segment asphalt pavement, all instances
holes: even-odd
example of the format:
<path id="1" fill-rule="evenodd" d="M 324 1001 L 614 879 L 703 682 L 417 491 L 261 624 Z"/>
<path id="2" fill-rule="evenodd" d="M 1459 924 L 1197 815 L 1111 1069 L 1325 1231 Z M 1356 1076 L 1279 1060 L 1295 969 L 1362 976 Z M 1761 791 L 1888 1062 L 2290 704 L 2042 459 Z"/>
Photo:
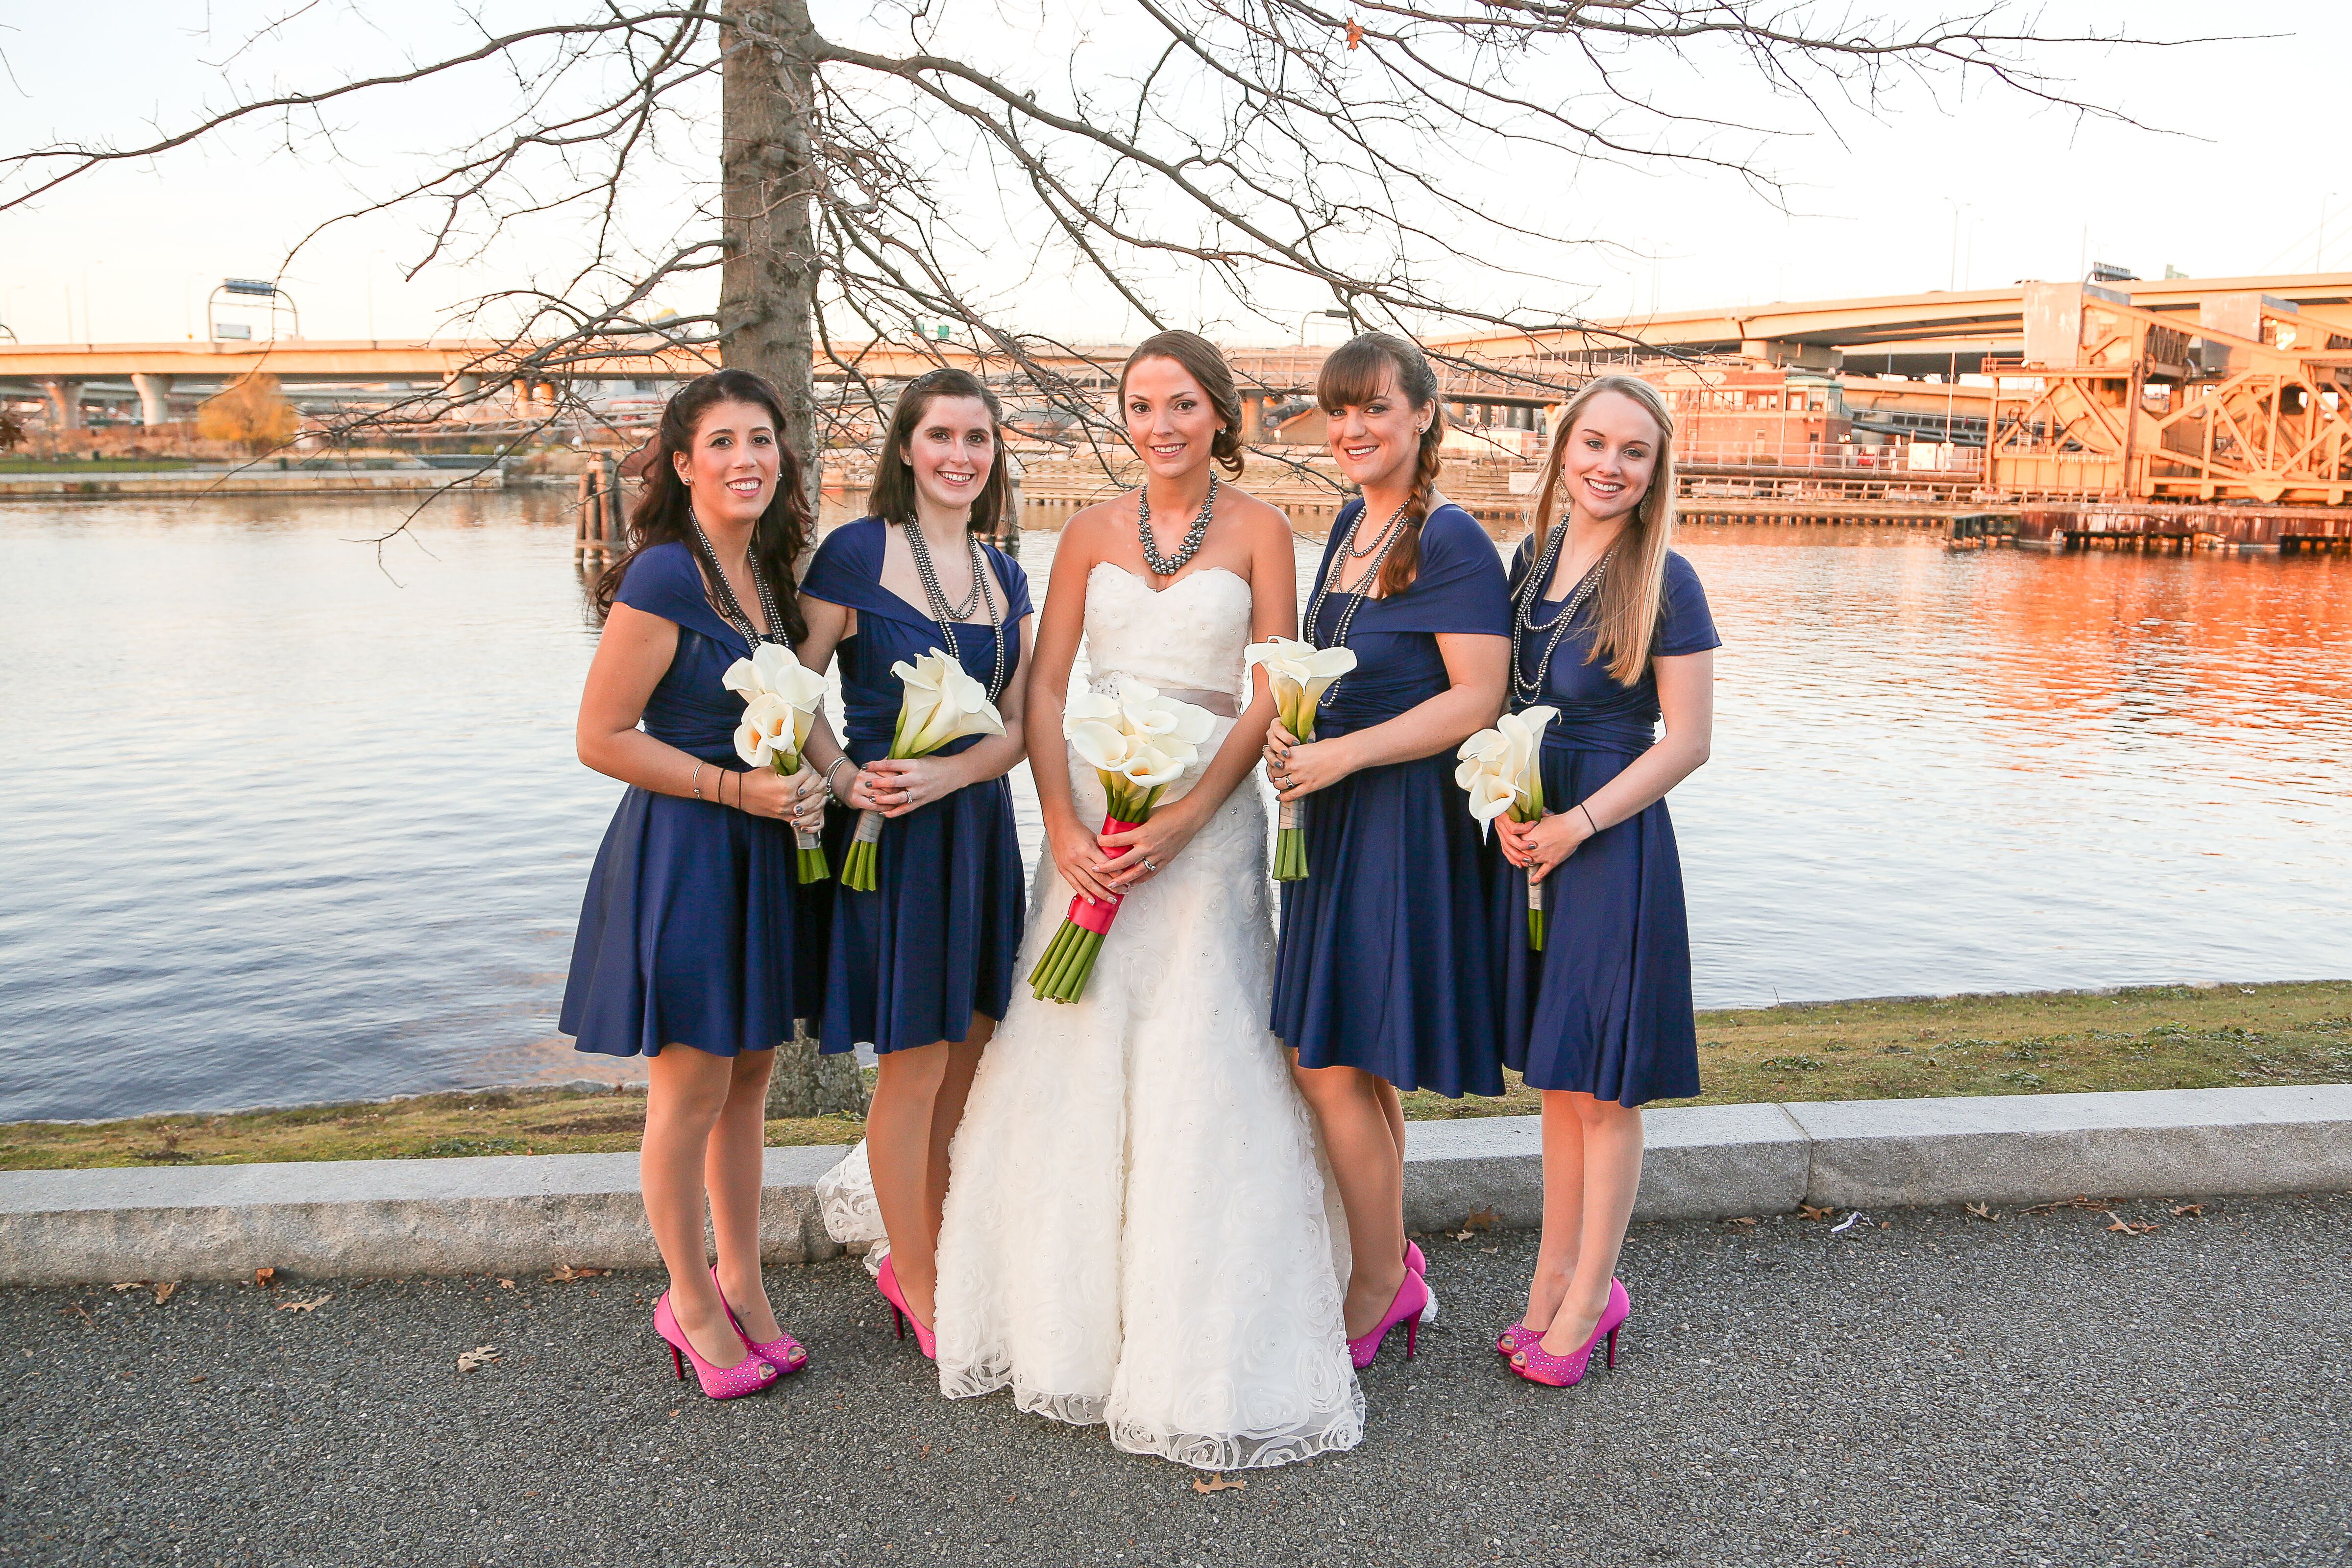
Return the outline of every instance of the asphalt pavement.
<path id="1" fill-rule="evenodd" d="M 0 1563 L 508 1564 L 2312 1564 L 2352 1562 L 2352 1195 L 2007 1212 L 1910 1211 L 1863 1217 L 1636 1226 L 1622 1268 L 1634 1302 L 1617 1366 L 1563 1394 L 1513 1379 L 1488 1347 L 1515 1310 L 1534 1246 L 1526 1235 L 1424 1237 L 1444 1313 L 1409 1364 L 1395 1343 L 1364 1378 L 1370 1429 L 1360 1449 L 1284 1468 L 1211 1479 L 1013 1410 L 1006 1398 L 947 1403 L 854 1261 L 772 1271 L 772 1294 L 814 1364 L 764 1396 L 717 1405 L 677 1381 L 647 1321 L 656 1280 L 645 1275 L 181 1286 L 159 1305 L 152 1288 L 0 1290 Z"/>

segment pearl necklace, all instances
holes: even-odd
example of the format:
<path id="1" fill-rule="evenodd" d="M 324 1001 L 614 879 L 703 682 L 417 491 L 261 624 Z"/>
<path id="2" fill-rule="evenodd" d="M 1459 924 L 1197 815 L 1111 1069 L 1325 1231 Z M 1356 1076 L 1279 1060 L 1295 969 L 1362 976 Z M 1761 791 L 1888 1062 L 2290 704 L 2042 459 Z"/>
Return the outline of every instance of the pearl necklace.
<path id="1" fill-rule="evenodd" d="M 971 557 L 974 587 L 961 606 L 951 605 L 944 594 L 920 522 L 910 521 L 902 524 L 918 574 L 935 620 L 948 644 L 943 651 L 961 661 L 961 654 L 952 627 L 970 614 L 975 600 L 985 606 L 993 653 L 993 668 L 986 692 L 992 704 L 1002 693 L 1006 677 L 1006 640 L 1002 634 L 1001 619 L 989 579 L 986 560 L 979 541 L 968 531 L 965 536 Z"/>
<path id="2" fill-rule="evenodd" d="M 1371 550 L 1358 552 L 1352 547 L 1367 509 L 1360 507 L 1350 521 L 1330 571 L 1323 574 L 1307 614 L 1304 630 L 1307 640 L 1318 647 L 1345 647 L 1353 616 L 1365 600 L 1370 587 L 1377 581 L 1397 540 L 1402 536 L 1401 523 L 1411 500 L 1393 511 L 1377 540 L 1377 552 L 1344 606 L 1331 643 L 1326 646 L 1318 641 L 1320 613 L 1345 559 L 1360 559 Z M 1335 679 L 1325 690 L 1324 700 L 1344 681 L 1344 676 Z"/>
<path id="3" fill-rule="evenodd" d="M 746 566 L 770 632 L 763 634 L 756 631 L 730 584 L 708 536 L 689 506 L 688 520 L 698 551 L 708 570 L 721 616 L 741 634 L 749 649 L 755 651 L 761 642 L 772 642 L 790 648 L 792 640 L 779 629 L 782 624 L 772 593 L 754 551 L 747 543 Z"/>
<path id="4" fill-rule="evenodd" d="M 1568 599 L 1549 625 L 1549 630 L 1532 685 L 1524 678 L 1522 654 L 1524 633 L 1544 631 L 1533 620 L 1534 611 L 1557 563 L 1568 525 L 1565 518 L 1551 530 L 1521 590 L 1512 620 L 1511 672 L 1513 692 L 1519 709 L 1537 704 L 1545 694 L 1552 658 L 1567 628 L 1601 588 L 1617 549 L 1613 542 L 1573 588 Z"/>

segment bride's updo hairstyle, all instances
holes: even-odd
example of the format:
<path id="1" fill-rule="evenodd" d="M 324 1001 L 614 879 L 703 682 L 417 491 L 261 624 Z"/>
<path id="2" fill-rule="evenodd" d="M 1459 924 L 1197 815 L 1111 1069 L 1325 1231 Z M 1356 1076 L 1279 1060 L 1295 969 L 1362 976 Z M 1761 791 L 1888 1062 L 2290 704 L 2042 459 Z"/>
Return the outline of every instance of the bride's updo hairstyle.
<path id="1" fill-rule="evenodd" d="M 917 492 L 909 452 L 912 438 L 930 402 L 941 397 L 979 399 L 988 410 L 994 447 L 989 476 L 971 507 L 968 528 L 993 536 L 1011 521 L 1013 509 L 1012 484 L 1005 447 L 1003 408 L 999 400 L 979 377 L 959 367 L 939 367 L 917 376 L 902 389 L 887 432 L 867 500 L 866 512 L 887 522 L 910 522 L 916 519 Z"/>
<path id="2" fill-rule="evenodd" d="M 791 443 L 782 398 L 767 380 L 742 369 L 725 369 L 698 376 L 679 388 L 666 404 L 644 469 L 640 491 L 626 521 L 628 551 L 599 577 L 591 592 L 591 608 L 598 624 L 607 618 L 626 572 L 644 551 L 664 542 L 683 542 L 694 552 L 690 489 L 677 474 L 674 455 L 691 452 L 696 431 L 706 412 L 722 403 L 738 402 L 759 407 L 767 415 L 776 440 L 778 469 L 774 496 L 755 524 L 749 550 L 773 591 L 782 632 L 797 644 L 805 632 L 794 591 L 797 562 L 814 533 L 803 467 Z"/>
<path id="3" fill-rule="evenodd" d="M 1223 425 L 1212 443 L 1212 459 L 1225 469 L 1228 478 L 1238 478 L 1244 469 L 1244 458 L 1241 435 L 1242 413 L 1236 384 L 1227 361 L 1218 348 L 1200 334 L 1180 329 L 1155 333 L 1135 348 L 1121 369 L 1117 399 L 1121 425 L 1125 424 L 1125 392 L 1129 373 L 1140 362 L 1153 358 L 1170 359 L 1190 374 L 1208 398 Z"/>
<path id="4" fill-rule="evenodd" d="M 1381 571 L 1380 586 L 1382 595 L 1396 595 L 1411 586 L 1417 574 L 1420 530 L 1433 504 L 1445 424 L 1435 374 L 1419 348 L 1403 338 L 1385 331 L 1366 331 L 1331 353 L 1321 367 L 1317 384 L 1317 400 L 1328 417 L 1349 406 L 1360 406 L 1372 401 L 1390 379 L 1414 410 L 1429 410 L 1429 424 L 1421 435 L 1412 491 L 1398 537 Z"/>

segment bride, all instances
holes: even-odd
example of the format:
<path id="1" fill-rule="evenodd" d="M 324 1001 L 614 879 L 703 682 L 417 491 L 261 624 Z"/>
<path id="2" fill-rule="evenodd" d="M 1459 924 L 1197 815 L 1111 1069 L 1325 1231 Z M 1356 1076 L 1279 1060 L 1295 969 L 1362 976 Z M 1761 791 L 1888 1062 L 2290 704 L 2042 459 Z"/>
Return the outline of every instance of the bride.
<path id="1" fill-rule="evenodd" d="M 1018 974 L 1030 973 L 1076 892 L 1126 896 L 1084 994 L 1074 1005 L 1037 1002 L 1023 984 L 982 1063 L 955 1142 L 938 1258 L 937 1335 L 942 1390 L 955 1398 L 1011 1387 L 1019 1407 L 1070 1423 L 1105 1425 L 1115 1446 L 1211 1470 L 1273 1466 L 1358 1444 L 1364 1413 L 1343 1339 L 1337 1202 L 1328 1199 L 1311 1121 L 1267 1025 L 1274 951 L 1264 795 L 1248 776 L 1275 710 L 1260 675 L 1246 712 L 1235 713 L 1246 643 L 1294 631 L 1297 600 L 1292 534 L 1282 513 L 1216 480 L 1214 466 L 1240 472 L 1239 401 L 1223 356 L 1202 337 L 1173 331 L 1137 348 L 1120 377 L 1120 410 L 1149 477 L 1143 489 L 1078 513 L 1063 533 L 1037 638 L 1026 732 L 1046 831 Z M 1129 676 L 1217 714 L 1213 756 L 1185 794 L 1177 784 L 1140 828 L 1098 837 L 1106 803 L 1094 772 L 1078 761 L 1059 771 L 1064 703 L 1082 631 L 1096 689 Z"/>

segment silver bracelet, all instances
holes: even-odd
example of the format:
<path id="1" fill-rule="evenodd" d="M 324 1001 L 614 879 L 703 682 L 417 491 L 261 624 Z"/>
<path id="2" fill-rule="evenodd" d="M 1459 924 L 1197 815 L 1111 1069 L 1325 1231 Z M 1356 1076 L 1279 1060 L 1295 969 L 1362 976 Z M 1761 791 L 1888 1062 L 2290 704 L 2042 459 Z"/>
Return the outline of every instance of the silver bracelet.
<path id="1" fill-rule="evenodd" d="M 702 799 L 698 783 L 700 773 L 708 763 L 701 760 L 697 760 L 695 770 L 690 779 L 690 787 L 693 797 L 698 801 Z"/>
<path id="2" fill-rule="evenodd" d="M 852 761 L 845 753 L 836 757 L 835 763 L 829 765 L 823 774 L 823 781 L 829 799 L 839 801 L 844 798 L 834 790 L 831 781 L 835 768 Z"/>

